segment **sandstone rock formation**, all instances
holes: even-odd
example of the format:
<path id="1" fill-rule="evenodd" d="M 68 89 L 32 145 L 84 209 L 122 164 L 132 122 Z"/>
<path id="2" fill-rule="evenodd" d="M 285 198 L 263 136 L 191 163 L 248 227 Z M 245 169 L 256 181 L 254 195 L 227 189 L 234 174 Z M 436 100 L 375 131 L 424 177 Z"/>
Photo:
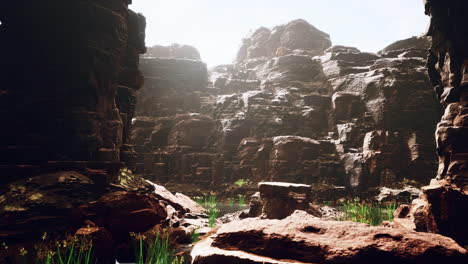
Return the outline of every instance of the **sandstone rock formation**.
<path id="1" fill-rule="evenodd" d="M 430 45 L 429 38 L 415 37 L 394 43 L 377 54 L 362 52 L 353 47 L 332 46 L 328 36 L 302 19 L 271 29 L 261 28 L 245 39 L 234 64 L 217 66 L 209 71 L 209 83 L 203 62 L 181 59 L 141 58 L 146 85 L 139 93 L 141 103 L 137 107 L 138 115 L 134 122 L 136 129 L 131 138 L 139 153 L 139 171 L 152 179 L 162 181 L 183 179 L 203 183 L 233 182 L 237 179 L 251 179 L 255 181 L 280 181 L 313 184 L 317 194 L 326 192 L 330 197 L 363 192 L 382 186 L 402 188 L 405 181 L 419 186 L 428 182 L 437 166 L 433 132 L 440 115 L 440 109 L 425 74 L 425 52 Z M 192 130 L 199 142 L 205 142 L 205 149 L 195 148 L 181 141 L 170 140 L 170 133 L 190 135 Z M 186 118 L 185 124 L 198 124 L 199 129 L 182 130 L 187 126 L 176 124 L 180 118 Z M 179 169 L 180 165 L 170 165 L 167 160 L 178 160 L 188 169 Z M 206 138 L 197 136 L 202 129 Z M 206 122 L 197 121 L 203 116 Z"/>
<path id="2" fill-rule="evenodd" d="M 152 57 L 164 58 L 183 59 L 197 60 L 200 61 L 201 59 L 200 55 L 198 51 L 195 47 L 187 45 L 171 44 L 173 45 L 167 46 L 156 45 L 149 47 L 145 56 Z"/>
<path id="3" fill-rule="evenodd" d="M 7 125 L 0 133 L 1 140 L 0 145 L 0 174 L 2 183 L 50 171 L 73 170 L 79 166 L 101 171 L 100 176 L 112 178 L 119 171 L 114 169 L 122 165 L 121 160 L 131 159 L 131 150 L 128 145 L 129 125 L 133 115 L 134 99 L 134 90 L 141 86 L 143 79 L 138 69 L 139 54 L 144 52 L 144 16 L 128 11 L 129 0 L 104 1 L 11 1 L 2 5 L 1 48 L 1 67 L 5 71 L 1 74 L 0 111 L 1 119 Z"/>
<path id="4" fill-rule="evenodd" d="M 468 262 L 468 256 L 466 250 L 459 246 L 451 239 L 440 235 L 381 227 L 370 227 L 366 224 L 347 222 L 324 221 L 297 210 L 296 213 L 282 220 L 262 220 L 251 218 L 223 225 L 216 233 L 206 238 L 195 245 L 192 254 L 194 264 L 235 263 L 260 263 L 282 264 L 287 263 L 358 263 L 367 264 L 379 262 L 384 264 L 397 263 L 407 264 L 426 263 L 447 263 L 460 264 Z"/>
<path id="5" fill-rule="evenodd" d="M 428 0 L 426 4 L 426 14 L 431 16 L 431 23 L 428 34 L 432 39 L 432 44 L 429 50 L 427 65 L 430 79 L 439 98 L 445 107 L 445 113 L 437 127 L 436 133 L 437 151 L 439 158 L 439 167 L 436 179 L 432 180 L 430 185 L 423 188 L 423 192 L 419 200 L 414 201 L 411 207 L 405 210 L 396 221 L 411 228 L 421 231 L 437 233 L 452 237 L 463 245 L 468 244 L 468 228 L 466 224 L 468 220 L 468 178 L 466 173 L 467 161 L 467 142 L 465 134 L 468 125 L 465 120 L 466 115 L 468 76 L 467 68 L 468 62 L 467 48 L 468 38 L 468 28 L 465 20 L 465 15 L 468 10 L 468 2 L 456 0 L 444 2 L 440 1 Z M 412 220 L 414 224 L 408 224 L 408 220 Z"/>
<path id="6" fill-rule="evenodd" d="M 316 216 L 320 216 L 319 210 L 315 211 L 311 204 L 312 200 L 311 191 L 311 186 L 309 185 L 274 182 L 261 182 L 259 185 L 259 190 L 262 206 L 262 216 L 268 219 L 283 219 L 290 215 L 297 210 L 307 211 Z"/>
<path id="7" fill-rule="evenodd" d="M 263 27 L 258 29 L 250 36 L 242 40 L 242 45 L 237 55 L 236 62 L 237 64 L 241 64 L 247 60 L 267 58 L 297 53 L 310 55 L 312 56 L 319 55 L 322 51 L 331 46 L 329 35 L 310 25 L 307 21 L 300 19 L 289 22 L 285 25 L 277 26 L 271 30 Z"/>
<path id="8" fill-rule="evenodd" d="M 39 240 L 44 232 L 56 234 L 60 238 L 69 235 L 87 233 L 81 228 L 87 225 L 96 229 L 88 234 L 95 234 L 111 244 L 116 241 L 116 246 L 124 240 L 129 243 L 129 232 L 143 232 L 167 220 L 167 203 L 155 194 L 153 189 L 140 178 L 127 176 L 123 166 L 133 168 L 136 164 L 136 154 L 130 144 L 131 125 L 136 105 L 135 91 L 142 86 L 144 79 L 139 69 L 139 54 L 145 53 L 145 17 L 128 9 L 129 0 L 100 1 L 47 1 L 11 1 L 3 3 L 0 12 L 1 23 L 0 66 L 3 72 L 0 76 L 0 119 L 5 124 L 0 133 L 0 240 L 13 247 L 17 244 L 31 247 Z M 108 252 L 115 257 L 116 247 Z M 0 262 L 4 262 L 3 250 L 0 255 Z"/>

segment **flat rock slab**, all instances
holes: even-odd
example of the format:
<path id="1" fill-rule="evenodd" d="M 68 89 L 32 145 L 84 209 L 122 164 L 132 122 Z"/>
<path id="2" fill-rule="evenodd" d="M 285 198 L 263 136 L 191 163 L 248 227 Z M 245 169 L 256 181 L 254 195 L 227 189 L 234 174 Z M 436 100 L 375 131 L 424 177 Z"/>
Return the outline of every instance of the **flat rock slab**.
<path id="1" fill-rule="evenodd" d="M 350 222 L 324 221 L 301 211 L 296 211 L 294 214 L 282 220 L 261 220 L 257 218 L 250 218 L 224 225 L 214 234 L 197 243 L 192 252 L 193 264 L 210 264 L 214 263 L 233 264 L 269 263 L 280 264 L 286 263 L 341 264 L 369 264 L 373 263 L 386 264 L 433 264 L 440 263 L 463 264 L 468 263 L 467 251 L 450 238 L 435 234 L 427 233 L 421 233 L 399 229 L 380 227 L 372 227 L 366 224 Z"/>

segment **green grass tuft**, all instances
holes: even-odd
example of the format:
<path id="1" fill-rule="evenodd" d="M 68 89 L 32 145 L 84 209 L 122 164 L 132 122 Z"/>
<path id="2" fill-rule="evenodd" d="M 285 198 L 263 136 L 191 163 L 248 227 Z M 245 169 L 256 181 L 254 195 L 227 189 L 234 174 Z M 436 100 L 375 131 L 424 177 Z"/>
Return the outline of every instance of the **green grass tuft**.
<path id="1" fill-rule="evenodd" d="M 140 235 L 135 235 L 136 243 L 136 259 L 135 264 L 177 264 L 185 262 L 183 256 L 175 256 L 175 252 L 170 248 L 169 241 L 169 234 L 163 235 L 157 234 L 151 238 L 147 238 L 143 235 L 139 234 Z"/>
<path id="2" fill-rule="evenodd" d="M 238 186 L 239 187 L 241 187 L 246 184 L 246 181 L 244 179 L 240 179 L 238 180 L 234 183 L 234 184 Z"/>
<path id="3" fill-rule="evenodd" d="M 344 202 L 342 209 L 344 214 L 343 221 L 351 221 L 355 222 L 366 223 L 375 226 L 381 225 L 383 221 L 393 221 L 394 217 L 393 215 L 395 210 L 397 209 L 397 204 L 388 204 L 384 205 L 380 204 L 370 204 L 360 203 L 356 201 L 350 202 Z"/>
<path id="4" fill-rule="evenodd" d="M 245 206 L 245 197 L 246 199 L 245 195 L 238 195 L 238 203 L 240 207 Z"/>

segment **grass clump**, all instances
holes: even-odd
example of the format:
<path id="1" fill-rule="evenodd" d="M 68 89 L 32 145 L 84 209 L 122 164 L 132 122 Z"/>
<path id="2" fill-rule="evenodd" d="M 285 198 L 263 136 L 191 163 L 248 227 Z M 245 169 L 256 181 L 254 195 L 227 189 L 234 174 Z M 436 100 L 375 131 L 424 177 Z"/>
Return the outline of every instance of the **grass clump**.
<path id="1" fill-rule="evenodd" d="M 245 197 L 246 199 L 245 195 L 238 195 L 238 203 L 240 207 L 245 206 Z"/>
<path id="2" fill-rule="evenodd" d="M 194 197 L 194 200 L 199 204 L 206 209 L 209 220 L 209 225 L 212 229 L 214 227 L 216 223 L 216 219 L 218 218 L 220 210 L 217 207 L 217 199 L 216 195 L 210 194 L 211 195 L 206 195 L 203 197 Z"/>
<path id="3" fill-rule="evenodd" d="M 73 236 L 69 236 L 64 239 L 56 240 L 48 238 L 48 234 L 44 233 L 42 237 L 42 241 L 29 248 L 19 248 L 17 252 L 13 252 L 14 255 L 5 259 L 13 263 L 21 263 L 52 264 L 92 264 L 97 263 L 94 253 L 93 243 L 89 238 Z M 8 250 L 8 246 L 4 243 L 2 243 L 2 250 Z"/>
<path id="4" fill-rule="evenodd" d="M 240 179 L 235 182 L 233 183 L 239 187 L 241 187 L 245 185 L 246 183 L 247 182 L 243 179 Z"/>
<path id="5" fill-rule="evenodd" d="M 219 214 L 219 210 L 217 207 L 216 196 L 212 195 L 210 195 L 206 204 L 205 202 L 205 208 L 206 208 L 209 219 L 209 227 L 213 228 L 214 227 L 216 223 L 216 219 L 217 219 Z"/>
<path id="6" fill-rule="evenodd" d="M 397 208 L 397 204 L 394 203 L 382 205 L 383 204 L 371 204 L 361 203 L 357 201 L 348 201 L 343 204 L 342 210 L 344 214 L 343 221 L 351 221 L 355 222 L 366 223 L 375 226 L 381 225 L 383 221 L 393 221 L 394 216 L 394 212 Z"/>
<path id="7" fill-rule="evenodd" d="M 184 263 L 184 256 L 177 256 L 170 246 L 169 239 L 169 234 L 164 234 L 156 233 L 149 237 L 142 234 L 130 234 L 135 238 L 136 244 L 135 250 L 136 249 L 135 255 L 136 257 L 135 264 L 180 264 Z"/>
<path id="8" fill-rule="evenodd" d="M 230 207 L 234 207 L 235 201 L 233 198 L 228 198 L 228 200 L 227 200 Z"/>
<path id="9" fill-rule="evenodd" d="M 197 228 L 195 228 L 191 233 L 191 237 L 192 243 L 194 243 L 198 241 L 200 236 L 202 235 L 198 232 L 199 227 Z"/>

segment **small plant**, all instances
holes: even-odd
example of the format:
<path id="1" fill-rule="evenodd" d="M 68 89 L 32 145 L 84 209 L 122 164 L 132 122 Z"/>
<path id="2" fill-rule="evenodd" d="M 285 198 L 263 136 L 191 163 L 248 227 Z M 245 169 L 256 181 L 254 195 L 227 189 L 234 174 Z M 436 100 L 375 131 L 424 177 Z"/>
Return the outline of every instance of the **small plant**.
<path id="1" fill-rule="evenodd" d="M 216 223 L 216 219 L 218 218 L 219 210 L 218 208 L 217 210 L 217 204 L 216 197 L 215 195 L 211 195 L 206 199 L 205 204 L 205 208 L 207 209 L 207 213 L 209 218 L 209 225 L 212 229 L 214 227 Z"/>
<path id="2" fill-rule="evenodd" d="M 176 256 L 172 250 L 169 245 L 169 234 L 163 235 L 156 233 L 154 237 L 150 239 L 144 235 L 140 234 L 131 234 L 137 240 L 136 253 L 136 259 L 135 263 L 140 264 L 179 264 L 184 262 L 184 258 L 181 256 Z"/>
<path id="3" fill-rule="evenodd" d="M 239 187 L 241 187 L 246 184 L 246 181 L 244 179 L 240 179 L 238 180 L 234 183 L 234 184 L 238 186 Z"/>
<path id="4" fill-rule="evenodd" d="M 386 213 L 387 215 L 386 220 L 391 221 L 395 220 L 394 219 L 394 213 L 398 207 L 398 205 L 394 203 L 390 204 L 387 204 L 386 207 Z"/>
<path id="5" fill-rule="evenodd" d="M 245 195 L 238 195 L 238 202 L 239 206 L 245 206 Z"/>
<path id="6" fill-rule="evenodd" d="M 208 210 L 209 222 L 209 227 L 213 228 L 214 227 L 216 223 L 216 219 L 218 218 L 219 210 L 220 209 L 214 208 Z"/>
<path id="7" fill-rule="evenodd" d="M 58 242 L 57 247 L 55 254 L 49 252 L 46 258 L 46 263 L 73 264 L 88 264 L 92 263 L 93 247 L 91 240 L 79 240 L 75 237 L 67 240 L 64 240 L 62 244 Z"/>
<path id="8" fill-rule="evenodd" d="M 209 225 L 212 229 L 214 227 L 216 223 L 216 218 L 217 220 L 220 211 L 217 207 L 217 200 L 216 195 L 212 194 L 208 195 L 203 196 L 205 197 L 194 197 L 195 201 L 206 209 L 209 219 Z"/>
<path id="9" fill-rule="evenodd" d="M 230 207 L 234 207 L 234 204 L 235 202 L 233 198 L 228 198 L 228 203 Z"/>
<path id="10" fill-rule="evenodd" d="M 198 196 L 194 197 L 193 196 L 193 200 L 199 204 L 199 205 L 203 206 L 204 204 L 204 197 Z"/>
<path id="11" fill-rule="evenodd" d="M 192 231 L 191 236 L 192 243 L 194 243 L 198 241 L 201 234 L 198 231 L 198 227 L 196 228 Z"/>
<path id="12" fill-rule="evenodd" d="M 384 221 L 393 221 L 393 214 L 397 207 L 397 204 L 388 204 L 384 206 L 380 204 L 370 204 L 360 203 L 357 201 L 350 202 L 345 202 L 343 205 L 344 218 L 341 220 L 365 223 L 375 226 L 380 225 Z"/>

